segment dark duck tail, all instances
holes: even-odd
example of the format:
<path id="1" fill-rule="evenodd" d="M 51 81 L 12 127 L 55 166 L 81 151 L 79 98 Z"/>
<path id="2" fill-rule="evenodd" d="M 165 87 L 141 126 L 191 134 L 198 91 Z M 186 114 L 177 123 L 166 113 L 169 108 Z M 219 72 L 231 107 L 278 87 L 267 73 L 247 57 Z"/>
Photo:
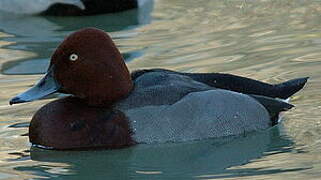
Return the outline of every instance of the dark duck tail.
<path id="1" fill-rule="evenodd" d="M 307 81 L 309 77 L 303 77 L 305 78 L 300 78 L 294 79 L 278 84 L 274 85 L 274 88 L 275 94 L 277 98 L 286 99 L 290 97 L 297 92 L 303 88 Z"/>

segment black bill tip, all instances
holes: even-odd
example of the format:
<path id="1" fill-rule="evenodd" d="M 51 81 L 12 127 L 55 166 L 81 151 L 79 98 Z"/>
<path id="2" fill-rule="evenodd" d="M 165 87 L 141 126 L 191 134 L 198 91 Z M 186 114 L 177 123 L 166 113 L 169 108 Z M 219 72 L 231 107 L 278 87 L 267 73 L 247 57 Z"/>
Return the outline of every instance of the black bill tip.
<path id="1" fill-rule="evenodd" d="M 9 101 L 10 106 L 11 105 L 21 103 L 28 102 L 24 100 L 23 100 L 19 97 L 15 97 L 13 98 Z"/>
<path id="2" fill-rule="evenodd" d="M 45 76 L 35 85 L 26 91 L 17 95 L 10 100 L 9 103 L 11 105 L 21 103 L 30 102 L 32 101 L 41 99 L 46 97 L 56 92 L 60 89 L 60 86 L 56 81 L 53 75 L 53 71 L 54 65 L 50 66 Z"/>

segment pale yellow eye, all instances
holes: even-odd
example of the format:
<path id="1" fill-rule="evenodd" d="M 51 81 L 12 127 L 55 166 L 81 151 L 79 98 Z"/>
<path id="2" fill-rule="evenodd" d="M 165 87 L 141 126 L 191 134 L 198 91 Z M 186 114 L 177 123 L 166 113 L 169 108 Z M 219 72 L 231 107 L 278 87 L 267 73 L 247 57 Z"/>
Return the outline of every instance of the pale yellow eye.
<path id="1" fill-rule="evenodd" d="M 73 53 L 73 54 L 70 55 L 69 60 L 72 61 L 76 61 L 78 59 L 78 55 Z"/>

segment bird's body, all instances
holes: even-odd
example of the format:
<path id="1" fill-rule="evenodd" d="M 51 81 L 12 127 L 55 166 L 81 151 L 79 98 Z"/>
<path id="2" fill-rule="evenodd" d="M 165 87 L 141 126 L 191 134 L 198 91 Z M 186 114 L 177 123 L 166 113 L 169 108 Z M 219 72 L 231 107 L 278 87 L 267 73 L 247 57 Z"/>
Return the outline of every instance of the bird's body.
<path id="1" fill-rule="evenodd" d="M 200 139 L 223 137 L 243 134 L 250 131 L 256 131 L 266 129 L 276 124 L 280 112 L 290 109 L 294 106 L 278 99 L 286 99 L 303 88 L 308 78 L 300 78 L 274 85 L 243 77 L 228 74 L 212 73 L 187 73 L 161 69 L 140 70 L 130 74 L 122 57 L 112 40 L 106 33 L 98 29 L 88 28 L 74 33 L 67 37 L 56 50 L 52 57 L 49 69 L 45 77 L 32 88 L 12 99 L 9 104 L 26 102 L 36 100 L 58 91 L 74 95 L 66 98 L 56 100 L 44 106 L 33 116 L 29 130 L 30 141 L 34 144 L 59 149 L 102 148 L 118 148 L 125 147 L 138 143 L 152 143 L 177 142 Z"/>

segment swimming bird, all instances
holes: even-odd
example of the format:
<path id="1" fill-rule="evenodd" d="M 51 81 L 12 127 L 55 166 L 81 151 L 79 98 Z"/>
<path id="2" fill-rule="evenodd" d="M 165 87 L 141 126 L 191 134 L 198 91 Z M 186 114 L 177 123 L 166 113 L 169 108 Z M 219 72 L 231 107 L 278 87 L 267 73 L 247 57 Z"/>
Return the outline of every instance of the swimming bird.
<path id="1" fill-rule="evenodd" d="M 104 31 L 93 28 L 85 28 L 70 34 L 57 48 L 51 58 L 50 65 L 46 74 L 35 86 L 11 99 L 9 104 L 15 104 L 37 100 L 56 92 L 71 94 L 71 96 L 53 101 L 39 109 L 32 118 L 29 129 L 30 143 L 44 147 L 59 149 L 106 148 L 119 148 L 126 147 L 139 143 L 153 143 L 176 142 L 241 135 L 247 132 L 263 130 L 277 124 L 279 113 L 290 109 L 294 106 L 280 100 L 288 98 L 303 88 L 308 78 L 300 78 L 273 85 L 248 78 L 229 74 L 215 73 L 190 73 L 180 72 L 164 69 L 148 69 L 138 70 L 130 73 L 119 51 L 109 35 Z"/>
<path id="2" fill-rule="evenodd" d="M 27 14 L 53 16 L 76 16 L 91 15 L 111 13 L 119 12 L 140 7 L 142 7 L 146 2 L 152 0 L 0 0 L 0 10 L 2 11 L 19 14 Z"/>

